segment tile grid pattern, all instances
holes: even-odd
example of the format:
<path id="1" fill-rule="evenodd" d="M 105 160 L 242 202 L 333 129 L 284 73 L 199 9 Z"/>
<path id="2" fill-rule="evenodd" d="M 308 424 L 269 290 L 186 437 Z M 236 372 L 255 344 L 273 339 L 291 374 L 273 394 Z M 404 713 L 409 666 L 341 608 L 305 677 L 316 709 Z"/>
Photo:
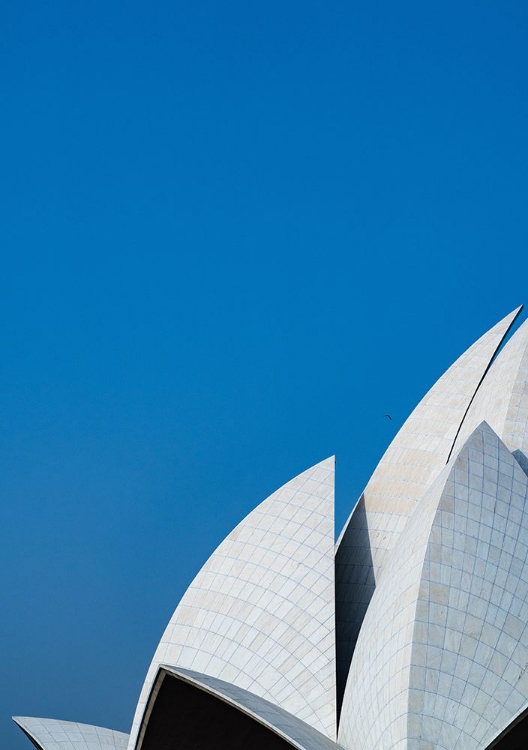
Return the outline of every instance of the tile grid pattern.
<path id="1" fill-rule="evenodd" d="M 335 740 L 335 650 L 334 599 L 334 540 L 333 507 L 335 462 L 331 457 L 295 478 L 268 498 L 242 521 L 210 557 L 185 594 L 164 633 L 146 678 L 134 720 L 129 747 L 133 748 L 150 690 L 161 663 L 181 667 L 222 679 L 279 705 L 330 738 Z"/>
<path id="2" fill-rule="evenodd" d="M 354 679 L 346 694 L 339 739 L 347 748 L 425 750 L 432 747 L 453 750 L 477 750 L 487 746 L 528 703 L 528 479 L 511 454 L 485 423 L 475 431 L 454 462 L 450 462 L 411 519 L 396 548 L 390 568 L 376 592 L 365 621 L 365 640 L 360 636 L 351 671 Z M 371 654 L 368 647 L 378 639 L 380 644 Z M 379 620 L 385 624 L 373 633 Z"/>
<path id="3" fill-rule="evenodd" d="M 13 717 L 16 723 L 44 750 L 126 750 L 130 735 L 109 729 L 80 723 L 43 718 L 23 717 Z"/>
<path id="4" fill-rule="evenodd" d="M 425 748 L 425 741 L 452 749 L 477 750 L 488 745 L 528 703 L 528 479 L 505 446 L 488 426 L 484 424 L 471 439 L 468 458 L 457 462 L 447 490 L 442 496 L 427 552 L 414 637 L 416 643 L 411 676 L 416 702 L 409 714 L 409 749 Z"/>
<path id="5" fill-rule="evenodd" d="M 338 738 L 339 743 L 350 750 L 383 750 L 397 746 L 398 741 L 406 736 L 406 722 L 411 663 L 412 635 L 424 558 L 431 526 L 449 470 L 445 468 L 414 513 L 393 552 L 387 575 L 376 589 L 367 612 L 354 654 L 344 696 Z"/>
<path id="6" fill-rule="evenodd" d="M 343 692 L 353 651 L 371 597 L 393 548 L 414 509 L 445 464 L 463 418 L 496 351 L 521 309 L 519 308 L 506 317 L 483 336 L 456 361 L 428 392 L 409 417 L 383 456 L 343 531 L 337 546 L 336 561 L 336 620 L 338 701 Z"/>

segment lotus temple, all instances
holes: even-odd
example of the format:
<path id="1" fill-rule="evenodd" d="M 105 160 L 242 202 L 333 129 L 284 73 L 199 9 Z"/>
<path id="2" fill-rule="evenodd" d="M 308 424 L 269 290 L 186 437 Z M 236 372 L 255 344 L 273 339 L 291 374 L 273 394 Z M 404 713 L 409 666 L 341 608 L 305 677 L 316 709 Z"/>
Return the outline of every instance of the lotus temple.
<path id="1" fill-rule="evenodd" d="M 292 750 L 515 750 L 528 747 L 528 320 L 502 345 L 520 312 L 520 307 L 495 325 L 458 358 L 418 404 L 383 455 L 336 543 L 334 532 L 334 458 L 327 458 L 285 484 L 244 518 L 205 563 L 176 608 L 156 650 L 142 688 L 130 734 L 68 721 L 15 716 L 14 720 L 39 750 Z"/>

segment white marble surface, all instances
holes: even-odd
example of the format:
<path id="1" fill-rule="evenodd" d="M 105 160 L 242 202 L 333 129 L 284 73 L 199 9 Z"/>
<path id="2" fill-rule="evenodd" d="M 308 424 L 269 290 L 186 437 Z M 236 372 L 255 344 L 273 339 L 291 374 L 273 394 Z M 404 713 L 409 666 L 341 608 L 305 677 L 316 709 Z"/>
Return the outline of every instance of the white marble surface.
<path id="1" fill-rule="evenodd" d="M 135 715 L 129 747 L 134 748 L 140 723 L 151 688 L 160 664 L 167 664 L 207 674 L 244 689 L 279 706 L 333 740 L 336 734 L 334 587 L 334 485 L 335 462 L 333 457 L 318 464 L 287 483 L 262 503 L 238 525 L 211 556 L 184 595 L 163 635 L 146 678 Z"/>
<path id="2" fill-rule="evenodd" d="M 528 472 L 528 319 L 513 335 L 496 358 L 477 393 L 464 421 L 455 447 L 461 446 L 478 424 L 485 420 L 503 441 L 510 451 L 520 450 L 524 456 L 517 458 Z"/>
<path id="3" fill-rule="evenodd" d="M 388 558 L 417 503 L 424 495 L 447 461 L 462 420 L 496 351 L 521 308 L 518 308 L 498 323 L 466 351 L 433 386 L 414 410 L 389 446 L 368 483 L 363 495 L 346 525 L 337 546 L 336 565 L 336 623 L 338 686 L 338 695 L 342 691 L 355 644 L 368 604 Z"/>
<path id="4" fill-rule="evenodd" d="M 15 716 L 15 720 L 41 750 L 135 750 L 142 718 L 147 720 L 163 676 L 188 681 L 238 708 L 286 739 L 296 750 L 336 750 L 336 671 L 343 687 L 346 679 L 338 742 L 346 750 L 483 750 L 528 706 L 528 320 L 513 336 L 488 371 L 489 363 L 517 314 L 517 309 L 482 337 L 441 377 L 412 413 L 381 460 L 338 543 L 334 545 L 334 458 L 323 461 L 284 485 L 247 516 L 213 553 L 184 595 L 162 637 L 144 683 L 130 735 L 72 722 Z"/>
<path id="5" fill-rule="evenodd" d="M 437 479 L 410 520 L 393 553 L 389 567 L 373 597 L 355 650 L 345 695 L 339 741 L 349 750 L 370 750 L 444 748 L 448 750 L 481 750 L 528 704 L 528 479 L 510 452 L 486 424 L 481 425 Z"/>
<path id="6" fill-rule="evenodd" d="M 125 750 L 128 744 L 129 735 L 109 729 L 75 722 L 43 718 L 15 716 L 14 720 L 26 734 L 43 750 Z"/>

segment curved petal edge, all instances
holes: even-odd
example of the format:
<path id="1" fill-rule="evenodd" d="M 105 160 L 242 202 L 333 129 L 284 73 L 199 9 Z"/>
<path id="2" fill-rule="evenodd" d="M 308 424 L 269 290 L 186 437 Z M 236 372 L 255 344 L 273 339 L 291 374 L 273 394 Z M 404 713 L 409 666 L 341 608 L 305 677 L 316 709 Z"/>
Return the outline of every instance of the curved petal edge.
<path id="1" fill-rule="evenodd" d="M 165 664 L 206 674 L 233 684 L 279 706 L 331 739 L 336 735 L 334 590 L 334 487 L 335 461 L 332 457 L 307 470 L 280 488 L 248 515 L 228 536 L 211 556 L 185 593 L 162 637 L 143 686 L 131 734 L 130 747 L 134 746 L 145 706 L 160 665 Z"/>
<path id="2" fill-rule="evenodd" d="M 338 746 L 319 732 L 274 704 L 238 687 L 213 677 L 188 670 L 161 665 L 151 691 L 138 740 L 138 750 L 149 750 L 154 746 L 160 745 L 160 725 L 165 732 L 168 721 L 172 721 L 170 732 L 174 742 L 183 750 L 189 745 L 211 743 L 220 748 L 222 741 L 227 742 L 229 747 L 237 747 L 241 734 L 243 745 L 258 746 L 262 739 L 262 726 L 272 734 L 263 742 L 267 748 L 275 737 L 284 741 L 288 745 L 280 746 L 284 749 L 291 745 L 298 750 L 338 750 Z M 216 725 L 213 729 L 203 725 L 203 715 Z M 163 695 L 168 688 L 167 679 L 173 686 L 170 693 Z M 235 712 L 223 709 L 225 704 L 237 710 Z M 214 697 L 214 702 L 209 701 L 206 696 Z M 243 717 L 249 717 L 252 722 L 247 722 Z M 158 709 L 160 700 L 164 705 Z"/>
<path id="3" fill-rule="evenodd" d="M 485 748 L 512 720 L 528 702 L 528 479 L 513 456 L 485 422 L 476 429 L 454 459 L 446 466 L 418 507 L 396 545 L 387 572 L 373 596 L 352 662 L 343 703 L 339 740 L 346 748 L 376 749 L 432 747 L 471 750 Z"/>
<path id="4" fill-rule="evenodd" d="M 81 747 L 85 750 L 125 750 L 128 744 L 129 736 L 128 734 L 96 726 L 74 722 L 43 718 L 14 716 L 13 719 L 35 746 L 40 750 L 74 750 Z"/>
<path id="5" fill-rule="evenodd" d="M 448 460 L 461 425 L 499 347 L 522 309 L 521 305 L 493 327 L 466 351 L 433 386 L 410 415 L 381 459 L 343 530 L 337 545 L 336 562 L 336 620 L 338 712 L 341 704 L 352 656 L 368 605 L 377 584 L 381 579 L 392 550 L 406 525 L 418 502 L 425 494 Z"/>
<path id="6" fill-rule="evenodd" d="M 474 399 L 465 418 L 455 444 L 455 451 L 465 442 L 473 430 L 484 420 L 488 423 L 505 444 L 510 451 L 519 451 L 519 459 L 522 464 L 521 454 L 526 460 L 528 456 L 528 319 L 520 327 L 506 344 L 493 363 Z"/>

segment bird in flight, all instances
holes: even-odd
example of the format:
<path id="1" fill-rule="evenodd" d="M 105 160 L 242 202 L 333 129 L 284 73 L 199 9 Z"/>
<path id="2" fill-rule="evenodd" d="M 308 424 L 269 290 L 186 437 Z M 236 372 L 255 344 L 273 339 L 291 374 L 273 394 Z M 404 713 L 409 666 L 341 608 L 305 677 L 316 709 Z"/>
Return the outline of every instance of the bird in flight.
<path id="1" fill-rule="evenodd" d="M 388 419 L 392 421 L 392 418 L 390 414 L 385 414 L 385 417 L 390 418 Z"/>

